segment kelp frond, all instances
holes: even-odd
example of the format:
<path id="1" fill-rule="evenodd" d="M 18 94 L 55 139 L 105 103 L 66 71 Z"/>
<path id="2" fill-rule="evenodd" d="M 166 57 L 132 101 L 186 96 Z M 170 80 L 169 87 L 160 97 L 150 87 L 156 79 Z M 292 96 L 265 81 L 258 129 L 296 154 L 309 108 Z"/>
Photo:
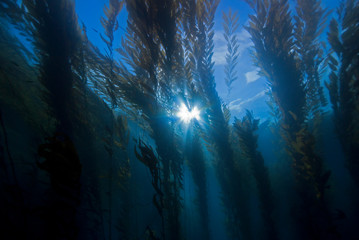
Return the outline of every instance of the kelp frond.
<path id="1" fill-rule="evenodd" d="M 239 45 L 237 36 L 236 32 L 239 26 L 238 20 L 239 20 L 238 12 L 237 11 L 232 14 L 231 8 L 227 14 L 223 12 L 223 17 L 222 15 L 223 21 L 224 37 L 227 43 L 227 47 L 225 71 L 225 83 L 227 87 L 229 95 L 232 88 L 232 83 L 238 79 L 238 74 L 235 69 L 238 63 L 239 51 Z"/>
<path id="2" fill-rule="evenodd" d="M 359 117 L 359 102 L 358 98 L 359 92 L 359 45 L 357 40 L 359 36 L 359 18 L 357 13 L 359 10 L 359 2 L 355 0 L 347 0 L 338 10 L 338 20 L 334 19 L 330 22 L 328 37 L 333 53 L 329 57 L 329 66 L 331 70 L 329 77 L 329 82 L 326 83 L 327 88 L 329 89 L 330 99 L 334 113 L 334 117 L 337 133 L 347 159 L 347 166 L 357 186 L 359 186 L 359 178 L 357 173 L 359 170 Z"/>
<path id="3" fill-rule="evenodd" d="M 38 58 L 40 71 L 40 80 L 46 90 L 43 95 L 45 102 L 49 104 L 52 114 L 58 122 L 57 127 L 58 130 L 70 133 L 72 130 L 70 117 L 72 113 L 68 110 L 71 109 L 72 95 L 72 89 L 74 82 L 74 76 L 72 72 L 72 63 L 77 49 L 80 42 L 80 30 L 78 25 L 74 7 L 74 2 L 69 0 L 52 1 L 38 0 L 26 0 L 21 2 L 26 9 L 27 30 L 30 32 L 34 42 L 35 52 Z"/>
<path id="4" fill-rule="evenodd" d="M 268 169 L 264 164 L 264 160 L 261 154 L 257 149 L 258 147 L 257 145 L 258 137 L 255 133 L 258 129 L 259 119 L 254 119 L 253 114 L 247 110 L 246 114 L 242 120 L 235 119 L 234 125 L 234 129 L 238 136 L 239 140 L 239 146 L 245 157 L 249 162 L 252 173 L 255 178 L 257 186 L 259 196 L 260 204 L 260 208 L 267 232 L 267 239 L 278 239 L 278 235 L 276 227 L 274 221 L 273 217 L 274 205 L 274 201 L 271 188 L 271 184 L 269 176 Z"/>
<path id="5" fill-rule="evenodd" d="M 295 42 L 295 48 L 297 56 L 302 74 L 302 79 L 306 94 L 306 111 L 309 119 L 313 119 L 314 121 L 315 128 L 318 128 L 323 114 L 323 108 L 327 103 L 325 98 L 321 81 L 321 78 L 326 68 L 326 63 L 324 57 L 324 43 L 319 40 L 323 31 L 326 26 L 327 18 L 331 12 L 321 7 L 320 1 L 314 0 L 297 0 L 296 16 L 294 16 L 295 22 L 294 30 Z M 318 129 L 313 129 L 317 131 Z"/>
<path id="6" fill-rule="evenodd" d="M 254 46 L 257 64 L 269 82 L 274 103 L 277 105 L 280 115 L 280 120 L 282 135 L 286 143 L 288 152 L 292 159 L 292 164 L 297 182 L 297 193 L 301 196 L 301 200 L 304 207 L 305 214 L 301 218 L 297 215 L 297 221 L 305 221 L 302 233 L 307 237 L 312 237 L 324 239 L 327 233 L 327 229 L 331 226 L 331 221 L 328 217 L 328 210 L 325 206 L 324 197 L 330 173 L 324 170 L 323 161 L 319 155 L 315 152 L 315 138 L 308 128 L 306 121 L 308 114 L 307 97 L 309 92 L 305 82 L 303 82 L 303 72 L 301 68 L 303 61 L 300 60 L 296 54 L 296 44 L 309 44 L 302 40 L 302 33 L 304 24 L 301 20 L 297 19 L 298 23 L 296 27 L 297 31 L 297 37 L 294 33 L 294 27 L 290 13 L 288 0 L 248 0 L 248 1 L 257 15 L 250 15 L 250 21 L 247 29 L 251 35 Z M 310 213 L 310 208 L 314 206 L 321 206 L 321 211 L 314 219 Z M 317 36 L 317 32 L 311 33 L 309 27 L 303 31 L 310 31 L 307 33 L 314 41 Z M 304 46 L 302 46 L 300 51 L 304 51 L 300 57 L 305 57 L 307 53 L 305 51 Z M 307 14 L 298 10 L 303 18 Z M 313 226 L 319 226 L 314 231 Z M 304 7 L 303 11 L 309 10 Z"/>

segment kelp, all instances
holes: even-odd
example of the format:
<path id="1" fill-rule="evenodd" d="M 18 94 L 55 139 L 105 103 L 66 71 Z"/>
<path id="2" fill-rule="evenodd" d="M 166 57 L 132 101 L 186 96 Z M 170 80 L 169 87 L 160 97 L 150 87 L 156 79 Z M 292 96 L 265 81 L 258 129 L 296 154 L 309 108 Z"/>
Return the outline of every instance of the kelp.
<path id="1" fill-rule="evenodd" d="M 227 43 L 227 52 L 225 57 L 226 59 L 226 63 L 224 73 L 225 71 L 225 81 L 228 90 L 228 94 L 230 94 L 232 87 L 232 83 L 238 79 L 238 74 L 236 70 L 235 70 L 238 63 L 239 51 L 239 45 L 237 36 L 236 32 L 239 26 L 238 20 L 239 20 L 238 12 L 232 13 L 231 8 L 227 14 L 223 12 L 222 19 L 223 17 L 223 24 L 224 33 L 223 35 Z"/>
<path id="2" fill-rule="evenodd" d="M 119 162 L 117 170 L 117 185 L 121 192 L 121 197 L 120 201 L 115 201 L 120 203 L 119 221 L 117 227 L 120 233 L 120 237 L 123 239 L 130 239 L 130 226 L 131 214 L 130 210 L 131 198 L 130 186 L 131 172 L 130 161 L 127 148 L 129 143 L 130 132 L 127 120 L 127 118 L 123 116 L 117 116 L 115 120 L 114 133 L 114 142 L 115 146 L 119 148 L 121 158 L 116 160 Z"/>
<path id="3" fill-rule="evenodd" d="M 124 2 L 117 0 L 111 0 L 109 3 L 109 7 L 105 6 L 104 11 L 106 18 L 104 17 L 101 18 L 101 23 L 105 31 L 105 36 L 100 35 L 102 40 L 106 45 L 107 48 L 105 52 L 103 66 L 104 68 L 102 72 L 104 75 L 105 80 L 104 87 L 106 90 L 105 94 L 110 97 L 109 98 L 112 110 L 117 107 L 118 96 L 116 86 L 116 73 L 114 69 L 115 67 L 115 61 L 113 55 L 114 49 L 113 45 L 114 37 L 115 32 L 118 30 L 119 26 L 117 19 L 119 14 L 122 9 Z"/>
<path id="4" fill-rule="evenodd" d="M 196 11 L 189 9 L 185 13 L 183 23 L 186 36 L 190 36 L 189 41 L 185 42 L 186 51 L 185 52 L 186 60 L 185 64 L 188 77 L 192 76 L 192 82 L 205 107 L 205 114 L 203 118 L 207 125 L 206 133 L 203 137 L 206 142 L 210 146 L 209 151 L 215 151 L 214 164 L 219 182 L 222 189 L 222 200 L 225 207 L 228 230 L 233 237 L 239 238 L 242 233 L 245 238 L 250 239 L 250 232 L 247 208 L 242 196 L 239 169 L 235 162 L 234 156 L 230 141 L 230 134 L 228 122 L 225 116 L 221 101 L 216 90 L 213 72 L 213 63 L 212 58 L 214 45 L 213 40 L 214 33 L 213 29 L 214 21 L 214 14 L 220 1 L 207 0 L 209 1 L 189 1 L 188 6 L 195 7 Z M 191 10 L 193 15 L 191 17 Z"/>
<path id="5" fill-rule="evenodd" d="M 328 41 L 330 43 L 332 52 L 328 57 L 330 70 L 329 81 L 325 84 L 329 90 L 330 98 L 334 114 L 334 120 L 337 134 L 345 154 L 346 160 L 346 165 L 356 185 L 359 186 L 359 178 L 358 174 L 359 168 L 359 106 L 358 96 L 359 92 L 359 70 L 359 47 L 358 43 L 359 29 L 358 25 L 359 21 L 358 15 L 359 5 L 358 1 L 349 0 L 342 3 L 338 10 L 338 15 L 337 19 L 332 19 L 329 26 Z"/>
<path id="6" fill-rule="evenodd" d="M 174 130 L 170 119 L 173 107 L 169 103 L 174 103 L 177 89 L 181 89 L 181 79 L 183 79 L 182 50 L 178 28 L 179 2 L 170 0 L 163 0 L 159 1 L 126 1 L 126 5 L 129 16 L 126 35 L 126 39 L 122 42 L 123 47 L 119 50 L 131 72 L 124 66 L 121 67 L 121 78 L 118 84 L 121 90 L 121 96 L 134 107 L 146 122 L 151 136 L 155 142 L 161 165 L 160 177 L 163 185 L 163 193 L 165 228 L 163 238 L 176 239 L 181 239 L 180 224 L 179 218 L 181 207 L 180 189 L 182 188 L 182 158 L 177 149 Z"/>
<path id="7" fill-rule="evenodd" d="M 39 77 L 42 85 L 44 86 L 43 99 L 49 105 L 50 111 L 49 115 L 56 119 L 55 130 L 72 135 L 72 122 L 71 117 L 74 111 L 72 107 L 74 100 L 72 90 L 74 83 L 74 76 L 71 63 L 75 56 L 80 39 L 80 33 L 78 25 L 73 2 L 68 0 L 55 1 L 35 0 L 27 0 L 22 2 L 23 5 L 26 9 L 26 13 L 25 18 L 28 23 L 26 27 L 32 38 L 35 52 L 36 53 L 40 75 Z"/>
<path id="8" fill-rule="evenodd" d="M 38 149 L 38 154 L 45 160 L 41 162 L 37 162 L 37 166 L 41 169 L 49 173 L 53 194 L 53 196 L 50 196 L 47 214 L 47 237 L 74 239 L 76 239 L 77 235 L 76 213 L 80 202 L 80 183 L 81 169 L 82 167 L 75 146 L 69 137 L 65 134 L 58 132 L 53 137 L 47 138 L 45 143 L 41 144 Z"/>
<path id="9" fill-rule="evenodd" d="M 153 187 L 155 191 L 152 201 L 158 212 L 161 218 L 162 222 L 162 236 L 165 240 L 165 235 L 164 226 L 165 222 L 164 213 L 164 202 L 163 185 L 161 176 L 160 165 L 160 161 L 154 152 L 151 146 L 145 145 L 140 138 L 138 142 L 138 147 L 141 152 L 137 152 L 136 145 L 134 151 L 137 159 L 143 163 L 149 170 L 151 174 L 151 182 Z"/>
<path id="10" fill-rule="evenodd" d="M 184 150 L 187 163 L 192 174 L 193 181 L 196 186 L 196 193 L 195 204 L 198 210 L 200 218 L 200 230 L 196 231 L 200 233 L 201 238 L 205 239 L 209 239 L 209 213 L 207 197 L 208 193 L 207 180 L 207 168 L 205 160 L 205 156 L 202 148 L 201 139 L 201 135 L 203 132 L 198 123 L 193 123 L 188 130 L 185 137 L 185 148 Z"/>
<path id="11" fill-rule="evenodd" d="M 239 138 L 239 146 L 245 157 L 249 162 L 250 168 L 255 179 L 258 191 L 260 203 L 260 209 L 265 223 L 266 233 L 266 239 L 278 239 L 278 234 L 273 217 L 274 206 L 275 204 L 271 188 L 271 182 L 269 177 L 268 168 L 264 165 L 264 160 L 261 154 L 257 149 L 258 147 L 257 142 L 259 137 L 255 133 L 258 129 L 259 120 L 254 118 L 252 113 L 247 110 L 246 114 L 242 120 L 235 119 L 234 125 L 234 129 L 237 134 Z"/>
<path id="12" fill-rule="evenodd" d="M 305 120 L 308 115 L 308 111 L 306 99 L 308 92 L 304 82 L 300 63 L 295 52 L 294 29 L 289 9 L 289 5 L 287 1 L 267 0 L 262 1 L 247 1 L 254 10 L 256 15 L 250 15 L 250 20 L 249 24 L 246 28 L 250 34 L 254 44 L 256 64 L 260 67 L 262 73 L 268 80 L 273 101 L 279 108 L 282 136 L 286 143 L 288 152 L 292 160 L 292 164 L 296 181 L 296 189 L 301 199 L 301 207 L 296 216 L 303 226 L 302 235 L 309 238 L 325 239 L 330 235 L 331 222 L 329 211 L 326 206 L 324 198 L 328 183 L 330 172 L 324 169 L 322 158 L 316 153 L 315 146 L 316 141 L 313 135 L 309 130 Z"/>
<path id="13" fill-rule="evenodd" d="M 117 18 L 123 6 L 123 2 L 118 0 L 111 0 L 109 3 L 109 7 L 105 6 L 104 11 L 106 17 L 101 17 L 101 23 L 105 31 L 105 36 L 100 35 L 102 40 L 106 45 L 107 49 L 103 61 L 102 69 L 101 73 L 103 74 L 105 80 L 104 81 L 103 86 L 105 90 L 105 96 L 109 96 L 110 104 L 112 111 L 117 107 L 118 95 L 116 92 L 115 84 L 116 80 L 116 72 L 114 71 L 115 65 L 115 61 L 113 55 L 114 47 L 113 49 L 114 33 L 118 30 L 119 24 Z M 115 123 L 114 116 L 112 116 L 111 121 L 111 125 L 106 127 L 107 135 L 106 141 L 105 148 L 109 155 L 110 160 L 109 169 L 108 189 L 109 188 L 108 200 L 109 210 L 108 208 L 109 216 L 109 226 L 108 224 L 109 239 L 112 239 L 112 195 L 113 189 L 112 184 L 114 180 L 113 177 L 113 173 L 114 165 L 113 167 L 114 149 L 114 133 Z"/>
<path id="14" fill-rule="evenodd" d="M 194 183 L 196 186 L 196 193 L 195 204 L 198 210 L 200 219 L 199 220 L 201 228 L 199 232 L 202 239 L 210 239 L 209 224 L 208 193 L 207 180 L 207 167 L 205 155 L 203 149 L 202 140 L 206 134 L 205 129 L 201 127 L 199 123 L 196 120 L 190 123 L 184 137 L 185 139 L 184 152 Z M 182 39 L 182 43 L 184 47 L 184 73 L 186 77 L 183 88 L 185 89 L 184 94 L 185 100 L 190 106 L 203 102 L 203 96 L 200 94 L 198 84 L 199 78 L 196 61 L 198 58 L 200 47 L 196 39 L 197 38 L 196 13 L 196 1 L 182 1 L 181 16 L 182 33 L 185 35 Z"/>
<path id="15" fill-rule="evenodd" d="M 305 110 L 307 114 L 307 121 L 313 121 L 313 131 L 316 136 L 318 136 L 319 126 L 325 113 L 324 109 L 327 104 L 327 101 L 324 95 L 321 79 L 326 69 L 326 63 L 324 53 L 325 43 L 319 39 L 325 29 L 328 16 L 331 12 L 321 7 L 321 2 L 316 0 L 298 0 L 296 8 L 296 16 L 294 16 L 295 23 L 294 26 L 295 48 L 299 65 L 302 75 L 302 80 L 306 94 L 306 101 Z"/>

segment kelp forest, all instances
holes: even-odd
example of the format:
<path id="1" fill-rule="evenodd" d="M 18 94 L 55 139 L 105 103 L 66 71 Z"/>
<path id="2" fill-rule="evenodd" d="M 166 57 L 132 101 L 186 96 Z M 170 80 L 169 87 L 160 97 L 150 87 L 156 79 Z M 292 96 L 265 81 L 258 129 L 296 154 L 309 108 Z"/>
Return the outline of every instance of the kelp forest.
<path id="1" fill-rule="evenodd" d="M 215 17 L 220 0 L 108 0 L 100 11 L 100 42 L 91 41 L 87 25 L 78 18 L 74 0 L 0 0 L 0 239 L 89 239 L 160 240 L 204 239 L 277 240 L 281 239 L 310 240 L 359 239 L 359 0 L 337 1 L 335 8 L 324 7 L 320 0 L 244 0 L 249 10 L 247 22 L 241 22 L 236 8 L 224 13 L 221 19 Z M 241 115 L 234 114 L 217 89 L 218 82 L 222 82 L 229 93 L 234 93 L 233 83 L 241 80 L 238 73 L 240 48 L 238 30 L 246 31 L 250 36 L 251 63 L 265 80 L 268 118 L 257 119 L 255 109 L 248 109 Z M 214 58 L 216 21 L 220 22 L 226 45 L 223 79 L 216 79 Z M 125 13 L 126 21 L 118 16 Z"/>

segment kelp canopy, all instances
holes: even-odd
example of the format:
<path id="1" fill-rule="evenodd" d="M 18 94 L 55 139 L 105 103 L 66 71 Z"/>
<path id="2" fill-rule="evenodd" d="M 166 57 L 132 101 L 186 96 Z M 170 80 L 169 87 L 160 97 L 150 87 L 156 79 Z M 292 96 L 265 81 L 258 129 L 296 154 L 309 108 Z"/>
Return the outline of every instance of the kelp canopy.
<path id="1" fill-rule="evenodd" d="M 85 22 L 80 25 L 73 0 L 0 0 L 0 214 L 0 239 L 269 239 L 355 239 L 359 220 L 358 163 L 358 110 L 358 50 L 359 2 L 355 0 L 342 1 L 335 14 L 318 0 L 246 0 L 250 8 L 249 21 L 244 24 L 235 9 L 222 13 L 223 25 L 220 31 L 226 43 L 223 79 L 215 79 L 215 62 L 216 12 L 221 3 L 217 0 L 108 0 L 98 21 L 104 29 L 99 33 L 100 44 L 88 37 Z M 258 120 L 253 111 L 247 110 L 245 116 L 232 116 L 231 105 L 221 98 L 216 86 L 221 80 L 231 95 L 236 94 L 236 83 L 242 81 L 239 71 L 241 51 L 240 30 L 249 32 L 252 43 L 253 63 L 267 82 L 267 96 L 272 118 Z M 184 121 L 179 117 L 181 109 L 191 116 Z M 126 11 L 127 21 L 119 21 Z M 327 94 L 332 107 L 328 107 Z"/>

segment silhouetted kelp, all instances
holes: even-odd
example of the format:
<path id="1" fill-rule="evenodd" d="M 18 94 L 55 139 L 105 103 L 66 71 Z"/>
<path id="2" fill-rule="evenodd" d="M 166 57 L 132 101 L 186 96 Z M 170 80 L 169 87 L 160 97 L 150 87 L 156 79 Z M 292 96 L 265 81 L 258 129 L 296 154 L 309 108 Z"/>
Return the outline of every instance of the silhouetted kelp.
<path id="1" fill-rule="evenodd" d="M 204 138 L 209 147 L 208 150 L 215 153 L 214 165 L 222 190 L 222 200 L 226 210 L 227 225 L 231 235 L 238 237 L 242 234 L 249 239 L 250 237 L 250 231 L 247 210 L 243 198 L 241 189 L 240 174 L 235 162 L 233 151 L 231 147 L 230 136 L 228 121 L 224 113 L 220 99 L 216 90 L 214 81 L 212 55 L 214 46 L 213 41 L 213 33 L 214 15 L 219 1 L 194 1 L 186 7 L 192 6 L 196 9 L 187 9 L 184 21 L 185 33 L 189 38 L 185 43 L 186 48 L 185 55 L 188 60 L 185 64 L 186 68 L 187 76 L 192 76 L 194 88 L 195 88 L 205 105 L 206 109 L 204 120 L 208 125 L 208 136 Z"/>
<path id="2" fill-rule="evenodd" d="M 105 6 L 104 11 L 106 17 L 101 17 L 101 23 L 105 31 L 106 39 L 104 36 L 100 35 L 107 48 L 104 56 L 102 68 L 101 74 L 102 73 L 105 80 L 103 86 L 105 90 L 105 95 L 109 97 L 111 108 L 113 112 L 117 106 L 118 99 L 118 95 L 115 86 L 116 81 L 115 62 L 113 55 L 114 47 L 113 49 L 114 34 L 118 28 L 120 23 L 116 20 L 123 6 L 123 2 L 118 0 L 111 0 L 109 3 L 109 7 Z M 108 196 L 109 214 L 109 231 L 109 239 L 112 240 L 112 193 L 113 189 L 112 185 L 113 181 L 113 167 L 114 141 L 114 130 L 115 126 L 114 117 L 111 120 L 111 125 L 106 128 L 108 137 L 105 140 L 105 148 L 109 155 L 110 159 L 108 184 L 109 192 Z"/>
<path id="3" fill-rule="evenodd" d="M 232 83 L 238 79 L 238 74 L 236 70 L 235 70 L 237 66 L 238 62 L 239 52 L 239 46 L 238 39 L 236 33 L 238 29 L 239 25 L 238 21 L 239 19 L 238 12 L 232 13 L 231 8 L 227 14 L 223 12 L 222 17 L 224 21 L 223 25 L 224 31 L 224 37 L 227 43 L 226 63 L 224 73 L 225 71 L 225 82 L 227 86 L 228 90 L 228 95 L 232 88 Z"/>
<path id="4" fill-rule="evenodd" d="M 336 132 L 338 136 L 346 157 L 346 165 L 355 183 L 359 188 L 359 102 L 358 98 L 359 90 L 359 48 L 358 43 L 359 29 L 358 25 L 359 21 L 358 15 L 359 7 L 358 1 L 353 0 L 349 0 L 342 3 L 338 9 L 338 18 L 330 21 L 330 29 L 328 35 L 328 40 L 331 45 L 332 53 L 329 57 L 329 64 L 331 71 L 328 82 L 326 84 L 330 94 L 330 99 L 334 113 L 334 120 L 336 128 Z"/>
<path id="5" fill-rule="evenodd" d="M 332 225 L 330 215 L 324 200 L 325 191 L 328 187 L 328 181 L 331 171 L 325 171 L 321 157 L 316 153 L 314 136 L 309 130 L 306 120 L 308 113 L 313 107 L 310 101 L 310 108 L 306 102 L 308 98 L 318 104 L 315 96 L 311 96 L 311 92 L 306 87 L 307 82 L 313 88 L 319 88 L 315 64 L 308 69 L 307 55 L 306 51 L 311 49 L 316 52 L 310 57 L 313 58 L 318 54 L 318 48 L 306 48 L 306 38 L 302 38 L 301 32 L 303 20 L 298 20 L 297 29 L 297 45 L 302 51 L 300 55 L 295 54 L 294 28 L 289 10 L 289 5 L 287 1 L 268 0 L 260 1 L 247 1 L 257 15 L 250 15 L 251 20 L 247 29 L 251 35 L 255 50 L 256 63 L 261 68 L 261 72 L 268 80 L 270 85 L 274 103 L 278 106 L 280 116 L 282 136 L 286 142 L 288 152 L 292 159 L 294 172 L 296 180 L 296 189 L 301 199 L 301 209 L 297 212 L 296 217 L 303 229 L 301 233 L 305 238 L 322 239 L 335 236 L 331 234 Z M 316 2 L 307 1 L 300 6 L 312 6 L 300 10 L 299 18 L 312 14 L 320 15 L 321 10 Z M 313 39 L 315 45 L 316 34 L 308 30 L 309 39 Z M 312 11 L 307 14 L 302 11 Z M 308 78 L 302 78 L 307 74 Z"/>
<path id="6" fill-rule="evenodd" d="M 64 132 L 71 135 L 72 129 L 71 117 L 74 110 L 72 107 L 74 102 L 72 90 L 74 86 L 75 79 L 75 75 L 72 69 L 76 54 L 81 38 L 74 7 L 72 1 L 63 0 L 59 1 L 27 0 L 22 3 L 27 10 L 25 17 L 27 21 L 27 28 L 33 39 L 33 43 L 39 62 L 41 82 L 45 89 L 43 95 L 44 101 L 48 103 L 50 108 L 50 114 L 54 116 L 56 120 L 55 129 L 58 131 Z"/>
<path id="7" fill-rule="evenodd" d="M 249 164 L 257 184 L 259 200 L 263 218 L 268 226 L 268 239 L 283 235 L 287 230 L 278 227 L 278 235 L 274 233 L 273 202 L 269 176 L 257 147 L 257 137 L 254 133 L 259 123 L 249 114 L 231 127 L 229 109 L 222 104 L 215 87 L 212 58 L 214 13 L 218 4 L 216 0 L 195 1 L 191 0 L 126 1 L 129 15 L 127 31 L 119 50 L 114 46 L 115 34 L 119 24 L 116 20 L 124 2 L 111 0 L 101 21 L 106 33 L 100 36 L 106 45 L 105 54 L 87 39 L 85 26 L 78 27 L 73 0 L 25 0 L 18 4 L 14 1 L 2 0 L 0 4 L 0 138 L 1 214 L 0 235 L 15 238 L 58 238 L 109 239 L 119 237 L 123 239 L 182 239 L 184 235 L 181 226 L 183 158 L 187 159 L 196 189 L 196 204 L 199 218 L 193 226 L 199 226 L 205 240 L 216 235 L 216 229 L 208 229 L 211 213 L 208 209 L 206 164 L 212 164 L 217 174 L 229 235 L 234 238 L 250 239 L 253 233 L 250 226 L 256 219 L 257 209 L 248 203 L 252 189 L 243 185 L 250 183 L 244 172 Z M 318 130 L 326 102 L 320 85 L 323 51 L 319 38 L 328 13 L 315 0 L 298 0 L 295 16 L 291 17 L 286 0 L 253 1 L 256 15 L 251 15 L 248 29 L 254 42 L 257 62 L 270 84 L 272 106 L 284 141 L 292 163 L 297 185 L 288 184 L 300 195 L 299 200 L 281 199 L 282 203 L 290 203 L 300 206 L 294 217 L 296 223 L 293 227 L 298 238 L 319 239 L 339 238 L 331 221 L 345 218 L 345 213 L 337 209 L 334 215 L 328 211 L 326 198 L 330 172 L 324 170 L 324 162 L 317 153 L 315 145 Z M 350 0 L 341 5 L 339 19 L 332 21 L 328 38 L 333 50 L 328 60 L 332 71 L 328 85 L 335 116 L 338 134 L 348 159 L 347 163 L 352 175 L 356 180 L 357 133 L 358 57 L 356 40 L 358 34 L 357 1 Z M 148 210 L 161 216 L 163 222 L 162 231 L 158 233 L 159 223 L 149 222 L 147 213 L 136 211 L 141 208 L 131 194 L 139 184 L 146 185 L 142 180 L 134 179 L 130 184 L 131 172 L 130 163 L 137 158 L 149 169 L 155 194 L 148 197 Z M 177 123 L 173 115 L 180 100 L 190 105 L 200 103 L 203 110 L 200 122 L 192 122 L 182 151 Z M 237 25 L 236 15 L 228 14 L 224 29 L 230 45 L 226 71 L 226 80 L 228 88 L 236 78 L 235 70 L 238 43 L 233 32 Z M 134 152 L 127 153 L 127 149 L 133 149 L 133 142 L 129 140 L 129 126 L 137 125 L 131 133 L 138 141 Z M 114 57 L 116 48 L 124 58 L 125 64 Z M 26 38 L 31 44 L 25 47 L 20 38 Z M 273 172 L 280 181 L 286 178 Z M 142 128 L 140 133 L 135 132 L 138 125 Z M 288 221 L 277 217 L 274 221 Z M 127 125 L 127 118 L 134 121 Z M 207 158 L 215 159 L 210 163 Z"/>
<path id="8" fill-rule="evenodd" d="M 253 174 L 255 178 L 259 196 L 260 204 L 260 208 L 267 232 L 266 239 L 278 239 L 278 234 L 273 217 L 274 203 L 273 195 L 267 167 L 264 164 L 264 160 L 261 154 L 257 149 L 257 143 L 258 135 L 255 135 L 255 131 L 259 129 L 258 128 L 259 120 L 254 118 L 252 113 L 247 110 L 246 114 L 242 120 L 235 119 L 234 126 L 234 130 L 238 135 L 240 148 L 246 158 L 249 162 L 250 167 Z"/>
<path id="9" fill-rule="evenodd" d="M 200 217 L 200 223 L 201 229 L 195 230 L 200 233 L 201 238 L 206 239 L 210 239 L 209 232 L 209 214 L 207 194 L 208 190 L 207 183 L 207 167 L 205 161 L 205 156 L 203 152 L 202 147 L 200 135 L 203 132 L 197 123 L 190 126 L 190 127 L 185 138 L 185 156 L 187 159 L 187 163 L 192 174 L 193 180 L 196 186 L 196 194 L 195 203 L 198 209 Z"/>
<path id="10" fill-rule="evenodd" d="M 80 188 L 81 164 L 74 145 L 68 136 L 62 133 L 57 133 L 52 137 L 47 139 L 47 142 L 39 146 L 38 151 L 39 156 L 45 159 L 43 162 L 37 162 L 38 167 L 48 172 L 51 180 L 52 192 L 48 200 L 47 213 L 47 237 L 54 238 L 77 239 L 76 214 L 80 201 Z"/>
<path id="11" fill-rule="evenodd" d="M 160 177 L 162 182 L 165 228 L 163 232 L 163 238 L 174 239 L 180 239 L 181 235 L 179 218 L 181 209 L 180 192 L 182 185 L 182 158 L 177 149 L 174 130 L 168 116 L 168 112 L 174 107 L 170 105 L 174 102 L 174 94 L 173 89 L 180 87 L 180 83 L 183 78 L 183 72 L 181 56 L 182 51 L 178 29 L 179 3 L 174 1 L 163 0 L 159 1 L 126 1 L 126 5 L 129 16 L 126 35 L 121 52 L 130 68 L 132 68 L 134 75 L 123 67 L 121 74 L 123 80 L 119 82 L 124 99 L 133 105 L 140 112 L 150 128 L 148 130 L 156 145 L 156 151 L 159 156 L 161 167 Z"/>

